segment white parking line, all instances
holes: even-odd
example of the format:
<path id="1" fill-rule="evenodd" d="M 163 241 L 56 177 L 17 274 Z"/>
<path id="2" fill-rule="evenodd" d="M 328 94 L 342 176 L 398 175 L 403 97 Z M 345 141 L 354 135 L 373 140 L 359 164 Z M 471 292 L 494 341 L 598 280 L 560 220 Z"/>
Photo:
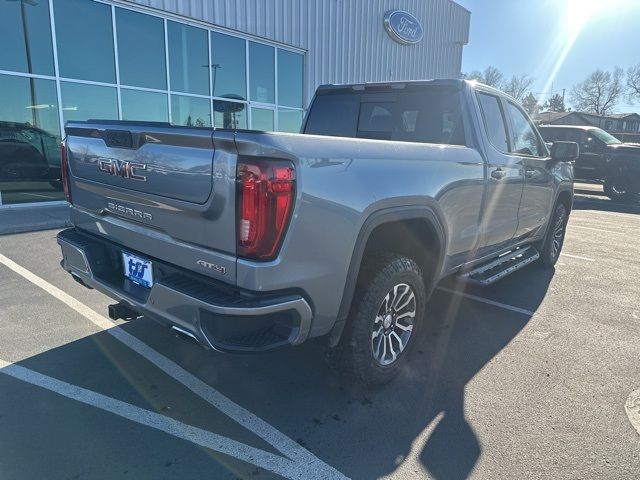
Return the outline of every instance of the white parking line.
<path id="1" fill-rule="evenodd" d="M 53 296 L 89 320 L 99 328 L 105 331 L 159 368 L 217 409 L 250 431 L 264 440 L 299 465 L 301 470 L 301 478 L 306 478 L 302 474 L 308 470 L 320 472 L 325 478 L 347 478 L 339 472 L 316 457 L 310 452 L 266 422 L 234 402 L 169 359 L 165 357 L 141 341 L 136 337 L 123 330 L 107 318 L 99 314 L 78 300 L 21 266 L 0 253 L 0 263 L 4 265 Z"/>
<path id="2" fill-rule="evenodd" d="M 577 259 L 583 260 L 591 262 L 595 262 L 596 260 L 591 258 L 574 255 L 571 254 L 561 253 L 561 256 Z"/>
<path id="3" fill-rule="evenodd" d="M 104 395 L 42 374 L 18 365 L 9 363 L 0 359 L 0 373 L 4 374 L 28 383 L 56 393 L 65 397 L 105 411 L 145 426 L 158 430 L 208 449 L 216 451 L 259 467 L 290 479 L 307 478 L 325 479 L 326 472 L 318 472 L 312 468 L 302 469 L 300 464 L 287 458 L 276 455 L 200 428 L 195 427 L 149 410 L 144 409 Z"/>
<path id="4" fill-rule="evenodd" d="M 574 228 L 579 228 L 588 230 L 597 231 L 605 233 L 609 233 L 614 234 L 621 235 L 624 233 L 609 230 L 590 227 L 581 226 L 570 223 L 569 225 L 569 229 Z"/>
<path id="5" fill-rule="evenodd" d="M 436 287 L 437 290 L 466 298 L 493 306 L 512 311 L 526 315 L 532 316 L 535 312 L 521 308 L 506 304 L 498 302 L 474 295 L 443 287 Z"/>

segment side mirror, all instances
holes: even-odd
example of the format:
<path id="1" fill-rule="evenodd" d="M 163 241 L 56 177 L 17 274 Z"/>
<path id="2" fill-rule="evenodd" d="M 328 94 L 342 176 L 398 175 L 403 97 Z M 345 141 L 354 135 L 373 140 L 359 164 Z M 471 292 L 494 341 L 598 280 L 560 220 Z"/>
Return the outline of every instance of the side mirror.
<path id="1" fill-rule="evenodd" d="M 558 141 L 553 143 L 550 154 L 552 159 L 557 162 L 573 162 L 578 158 L 579 154 L 579 147 L 576 142 Z"/>

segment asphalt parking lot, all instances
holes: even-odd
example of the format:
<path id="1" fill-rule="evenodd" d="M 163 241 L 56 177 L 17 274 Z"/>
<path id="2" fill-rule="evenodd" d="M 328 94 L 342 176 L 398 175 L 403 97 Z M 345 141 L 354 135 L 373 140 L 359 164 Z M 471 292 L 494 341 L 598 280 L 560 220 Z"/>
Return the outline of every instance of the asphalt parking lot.
<path id="1" fill-rule="evenodd" d="M 355 478 L 476 478 L 637 479 L 640 474 L 640 206 L 618 205 L 603 198 L 594 186 L 581 186 L 570 221 L 562 257 L 553 273 L 531 266 L 486 289 L 474 288 L 445 280 L 429 303 L 428 334 L 415 351 L 414 368 L 375 393 L 345 383 L 325 365 L 321 344 L 310 342 L 297 348 L 256 356 L 231 356 L 206 352 L 145 319 L 115 324 L 105 317 L 110 300 L 77 284 L 60 267 L 55 230 L 0 236 L 0 479 L 45 479 Z"/>

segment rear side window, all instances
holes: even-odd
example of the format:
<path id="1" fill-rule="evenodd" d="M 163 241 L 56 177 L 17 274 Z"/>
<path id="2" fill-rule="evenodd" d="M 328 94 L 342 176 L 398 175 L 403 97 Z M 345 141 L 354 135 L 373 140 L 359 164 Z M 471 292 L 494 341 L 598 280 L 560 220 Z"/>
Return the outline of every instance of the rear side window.
<path id="1" fill-rule="evenodd" d="M 426 143 L 465 145 L 465 135 L 458 89 L 439 86 L 423 86 L 396 92 L 356 92 L 344 94 L 330 93 L 317 96 L 311 108 L 305 130 L 306 134 L 313 134 Z"/>
<path id="2" fill-rule="evenodd" d="M 517 106 L 508 101 L 508 109 L 512 124 L 511 137 L 511 152 L 517 154 L 533 156 L 542 156 L 542 151 L 539 140 L 534 128 L 524 113 Z"/>
<path id="3" fill-rule="evenodd" d="M 499 98 L 493 95 L 482 93 L 478 93 L 478 97 L 481 108 L 485 126 L 489 140 L 499 151 L 506 153 L 510 150 L 507 139 L 507 133 L 502 110 L 500 103 Z"/>
<path id="4" fill-rule="evenodd" d="M 558 129 L 544 128 L 539 129 L 539 130 L 544 140 L 548 142 L 561 141 L 570 141 L 580 143 L 584 143 L 586 140 L 586 133 L 582 130 L 577 130 L 566 128 Z"/>
<path id="5" fill-rule="evenodd" d="M 557 129 L 547 128 L 544 127 L 539 129 L 540 132 L 543 138 L 546 142 L 553 142 L 559 140 L 558 135 Z"/>
<path id="6" fill-rule="evenodd" d="M 567 141 L 569 141 L 579 143 L 585 143 L 586 141 L 587 135 L 585 131 L 583 130 L 573 130 L 567 129 L 567 133 L 565 139 Z"/>

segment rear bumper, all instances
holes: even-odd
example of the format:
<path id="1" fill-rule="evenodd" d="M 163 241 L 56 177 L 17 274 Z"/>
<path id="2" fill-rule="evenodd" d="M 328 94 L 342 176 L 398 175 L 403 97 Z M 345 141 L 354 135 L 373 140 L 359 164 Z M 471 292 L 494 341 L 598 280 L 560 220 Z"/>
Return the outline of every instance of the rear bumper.
<path id="1" fill-rule="evenodd" d="M 302 295 L 294 292 L 272 293 L 261 293 L 249 292 L 222 284 L 164 262 L 150 258 L 153 262 L 154 284 L 151 289 L 140 287 L 124 277 L 121 256 L 122 248 L 116 244 L 72 228 L 59 232 L 57 239 L 63 254 L 62 267 L 85 284 L 127 305 L 134 310 L 165 325 L 174 327 L 194 337 L 202 346 L 220 351 L 243 353 L 264 351 L 302 343 L 308 336 L 313 315 L 309 304 Z"/>

